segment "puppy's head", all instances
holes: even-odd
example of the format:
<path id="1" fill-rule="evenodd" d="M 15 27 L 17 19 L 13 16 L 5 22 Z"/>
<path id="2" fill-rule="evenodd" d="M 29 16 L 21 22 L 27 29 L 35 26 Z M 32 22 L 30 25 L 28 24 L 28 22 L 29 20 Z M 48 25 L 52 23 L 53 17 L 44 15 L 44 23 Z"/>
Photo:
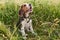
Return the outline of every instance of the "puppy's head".
<path id="1" fill-rule="evenodd" d="M 30 4 L 24 3 L 26 4 L 21 5 L 21 11 L 22 9 L 25 13 L 28 12 L 32 12 L 32 5 Z"/>
<path id="2" fill-rule="evenodd" d="M 20 11 L 19 9 L 19 14 L 21 17 L 26 16 L 24 17 L 28 16 L 29 16 L 29 15 L 32 11 L 32 5 L 30 4 L 24 3 L 26 4 L 22 4 L 21 7 Z"/>

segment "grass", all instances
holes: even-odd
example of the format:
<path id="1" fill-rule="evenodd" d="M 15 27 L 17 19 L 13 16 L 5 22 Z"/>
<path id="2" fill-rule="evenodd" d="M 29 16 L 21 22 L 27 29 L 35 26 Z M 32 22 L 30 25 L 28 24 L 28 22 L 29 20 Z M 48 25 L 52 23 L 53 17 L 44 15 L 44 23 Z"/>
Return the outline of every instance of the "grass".
<path id="1" fill-rule="evenodd" d="M 32 20 L 33 20 L 32 24 L 33 24 L 34 31 L 39 35 L 37 36 L 32 35 L 34 34 L 28 33 L 29 35 L 27 40 L 60 40 L 60 5 L 59 4 L 57 5 L 52 5 L 51 3 L 51 5 L 39 3 L 40 4 L 36 3 L 38 2 L 32 1 L 30 2 L 28 2 L 32 4 L 34 8 L 33 7 L 33 12 L 31 16 Z M 3 4 L 5 5 L 0 4 L 1 5 L 0 8 L 0 40 L 23 40 L 21 34 L 16 26 L 17 20 L 18 22 L 18 17 L 19 5 L 13 4 L 15 3 L 10 4 L 8 3 Z"/>

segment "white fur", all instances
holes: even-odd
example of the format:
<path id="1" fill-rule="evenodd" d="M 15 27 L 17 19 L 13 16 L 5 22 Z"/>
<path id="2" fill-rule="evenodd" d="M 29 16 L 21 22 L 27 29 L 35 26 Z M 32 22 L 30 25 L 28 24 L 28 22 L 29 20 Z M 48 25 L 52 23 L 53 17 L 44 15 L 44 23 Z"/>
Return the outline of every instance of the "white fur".
<path id="1" fill-rule="evenodd" d="M 28 17 L 27 19 L 23 19 L 25 20 L 21 22 L 22 25 L 21 30 L 22 36 L 23 36 L 27 35 L 25 34 L 25 30 L 29 31 L 33 33 L 34 33 L 32 26 L 32 20 L 30 18 L 30 22 L 29 20 Z M 29 22 L 28 24 L 27 21 L 29 21 Z M 29 29 L 30 27 L 30 31 Z"/>
<path id="2" fill-rule="evenodd" d="M 26 39 L 27 34 L 25 32 L 26 29 L 28 32 L 31 32 L 32 34 L 36 35 L 36 33 L 34 31 L 32 26 L 32 20 L 28 18 L 24 19 L 21 23 L 22 24 L 22 27 L 21 27 L 21 33 L 23 37 L 23 39 Z M 29 21 L 28 24 L 27 21 Z M 29 20 L 30 20 L 30 21 Z"/>

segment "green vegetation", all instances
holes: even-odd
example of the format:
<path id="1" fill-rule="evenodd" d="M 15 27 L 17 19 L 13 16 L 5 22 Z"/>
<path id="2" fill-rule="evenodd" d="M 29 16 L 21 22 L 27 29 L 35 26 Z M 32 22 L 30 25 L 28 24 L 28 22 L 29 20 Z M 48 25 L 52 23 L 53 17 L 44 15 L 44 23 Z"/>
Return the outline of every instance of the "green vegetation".
<path id="1" fill-rule="evenodd" d="M 31 16 L 31 17 L 33 21 L 33 25 L 34 31 L 39 35 L 37 36 L 33 36 L 33 34 L 29 33 L 28 32 L 29 35 L 27 40 L 60 40 L 60 5 L 58 4 L 59 5 L 55 5 L 51 4 L 51 5 L 46 4 L 38 3 L 34 1 L 30 1 L 29 4 L 30 2 L 33 6 L 33 12 Z M 0 8 L 0 40 L 23 40 L 21 34 L 16 26 L 16 24 L 18 20 L 18 14 L 19 8 L 20 6 L 13 3 L 9 3 L 11 4 L 7 3 L 3 4 L 5 5 L 0 4 L 1 5 Z"/>

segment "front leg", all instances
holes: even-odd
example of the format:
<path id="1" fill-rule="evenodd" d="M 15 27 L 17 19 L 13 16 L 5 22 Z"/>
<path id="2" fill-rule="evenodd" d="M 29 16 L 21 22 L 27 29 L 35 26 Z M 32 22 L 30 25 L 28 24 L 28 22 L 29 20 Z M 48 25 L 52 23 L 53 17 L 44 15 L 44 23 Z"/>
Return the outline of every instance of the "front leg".
<path id="1" fill-rule="evenodd" d="M 21 33 L 23 37 L 23 39 L 26 39 L 27 34 L 25 32 L 25 21 L 22 21 L 21 24 L 22 24 L 21 27 Z"/>
<path id="2" fill-rule="evenodd" d="M 34 31 L 32 25 L 32 20 L 30 20 L 30 27 L 29 28 L 31 33 L 35 35 L 37 35 Z"/>

